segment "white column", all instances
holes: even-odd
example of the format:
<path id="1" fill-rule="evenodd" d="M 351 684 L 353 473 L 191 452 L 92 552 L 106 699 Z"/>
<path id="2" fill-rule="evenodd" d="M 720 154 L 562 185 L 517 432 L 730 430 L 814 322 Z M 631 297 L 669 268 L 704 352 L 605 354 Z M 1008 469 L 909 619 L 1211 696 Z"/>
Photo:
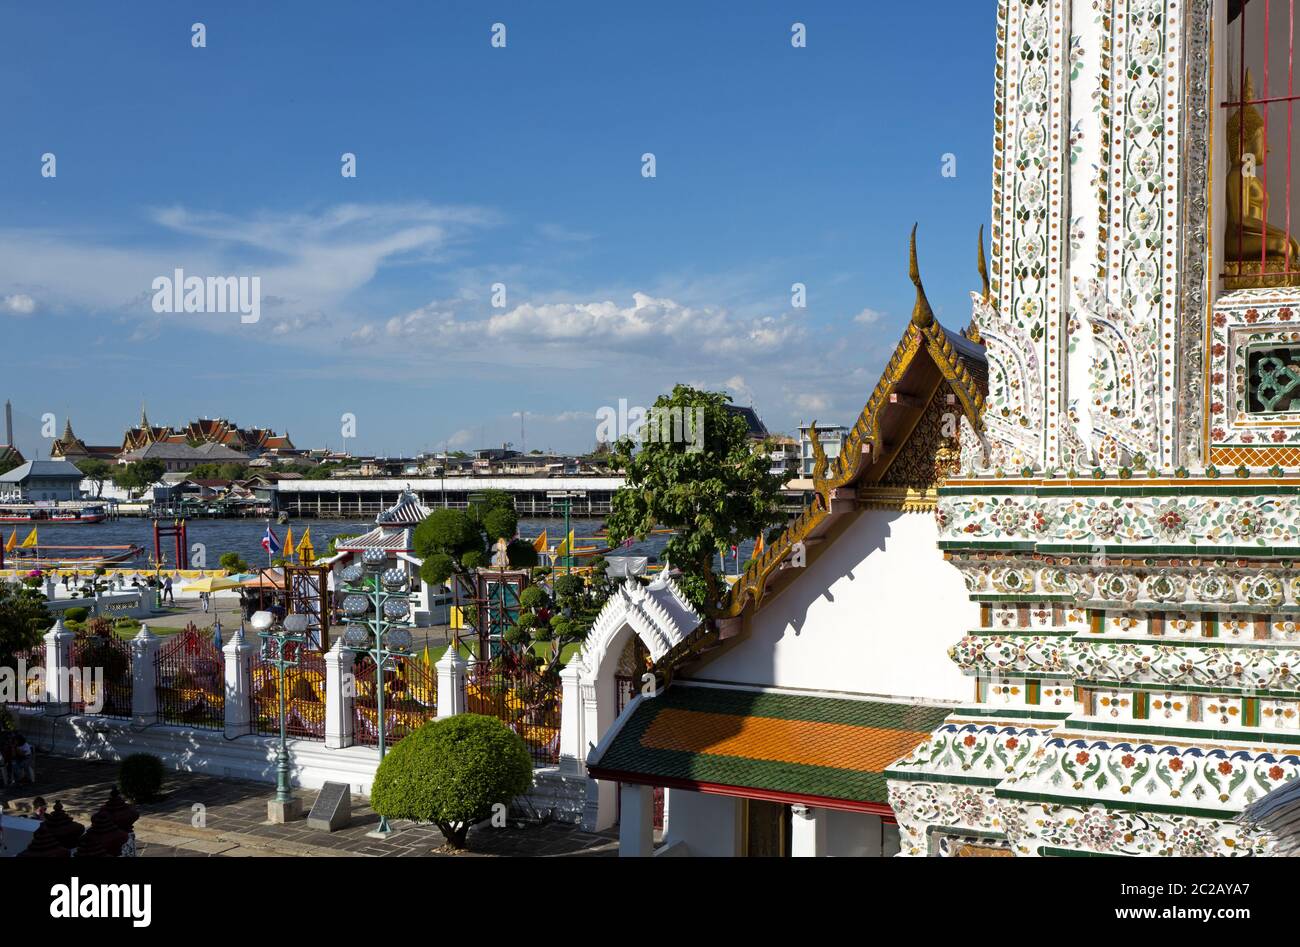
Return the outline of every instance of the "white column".
<path id="1" fill-rule="evenodd" d="M 453 638 L 447 649 L 434 665 L 437 678 L 437 718 L 442 719 L 464 713 L 466 706 L 466 676 L 467 662 L 459 653 L 458 645 Z"/>
<path id="2" fill-rule="evenodd" d="M 653 853 L 653 788 L 649 786 L 624 783 L 620 785 L 620 798 L 619 857 L 650 857 Z"/>
<path id="3" fill-rule="evenodd" d="M 343 748 L 353 744 L 355 682 L 353 676 L 354 653 L 343 649 L 343 637 L 339 636 L 324 657 L 326 668 L 326 697 L 325 744 L 327 748 Z"/>
<path id="4" fill-rule="evenodd" d="M 132 723 L 135 728 L 143 728 L 158 722 L 157 696 L 157 677 L 156 662 L 161 639 L 151 633 L 146 624 L 142 624 L 138 633 L 130 642 L 132 661 Z"/>
<path id="5" fill-rule="evenodd" d="M 796 857 L 811 857 L 824 856 L 826 852 L 826 820 L 817 808 L 795 804 L 792 808 L 792 823 L 791 856 Z"/>
<path id="6" fill-rule="evenodd" d="M 225 735 L 228 740 L 250 733 L 251 659 L 255 646 L 244 638 L 242 624 L 222 649 L 225 660 Z"/>
<path id="7" fill-rule="evenodd" d="M 561 685 L 560 768 L 562 772 L 581 775 L 586 771 L 585 760 L 588 750 L 583 737 L 584 729 L 584 710 L 581 698 L 581 660 L 574 660 L 560 672 Z"/>
<path id="8" fill-rule="evenodd" d="M 74 637 L 73 633 L 66 630 L 61 616 L 51 630 L 44 635 L 45 651 L 45 711 L 47 715 L 68 714 L 73 696 L 69 672 L 70 658 L 70 645 Z"/>

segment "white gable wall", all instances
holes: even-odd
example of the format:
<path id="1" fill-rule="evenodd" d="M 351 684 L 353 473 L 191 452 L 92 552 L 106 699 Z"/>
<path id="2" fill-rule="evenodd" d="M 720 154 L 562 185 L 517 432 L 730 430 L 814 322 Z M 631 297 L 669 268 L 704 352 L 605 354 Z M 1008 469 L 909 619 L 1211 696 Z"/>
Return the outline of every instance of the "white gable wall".
<path id="1" fill-rule="evenodd" d="M 972 684 L 946 655 L 955 632 L 979 626 L 979 608 L 970 598 L 958 570 L 946 563 L 937 547 L 937 529 L 932 513 L 864 510 L 789 587 L 758 609 L 749 635 L 729 651 L 695 669 L 692 676 L 744 684 L 965 701 L 973 700 Z"/>

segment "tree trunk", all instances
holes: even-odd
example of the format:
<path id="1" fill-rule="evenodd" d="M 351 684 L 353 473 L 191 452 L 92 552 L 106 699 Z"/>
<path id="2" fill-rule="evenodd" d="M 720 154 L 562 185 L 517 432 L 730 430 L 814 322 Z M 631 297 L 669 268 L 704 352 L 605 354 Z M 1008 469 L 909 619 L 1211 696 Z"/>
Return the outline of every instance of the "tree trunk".
<path id="1" fill-rule="evenodd" d="M 466 837 L 470 826 L 468 822 L 454 823 L 437 822 L 437 826 L 450 846 L 455 849 L 462 850 L 466 848 Z"/>

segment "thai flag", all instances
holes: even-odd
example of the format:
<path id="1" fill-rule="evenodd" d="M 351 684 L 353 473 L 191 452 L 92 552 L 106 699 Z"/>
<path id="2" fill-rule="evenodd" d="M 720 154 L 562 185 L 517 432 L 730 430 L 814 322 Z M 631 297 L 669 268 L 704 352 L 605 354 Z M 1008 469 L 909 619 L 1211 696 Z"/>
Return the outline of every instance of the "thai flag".
<path id="1" fill-rule="evenodd" d="M 274 555 L 280 551 L 281 544 L 268 523 L 265 534 L 260 543 L 266 551 L 268 555 Z"/>

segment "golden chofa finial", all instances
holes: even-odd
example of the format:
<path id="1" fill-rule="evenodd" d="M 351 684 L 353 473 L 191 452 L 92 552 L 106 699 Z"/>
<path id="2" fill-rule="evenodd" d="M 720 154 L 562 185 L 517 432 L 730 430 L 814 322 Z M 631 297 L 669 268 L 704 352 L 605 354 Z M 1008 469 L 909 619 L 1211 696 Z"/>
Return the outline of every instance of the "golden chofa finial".
<path id="1" fill-rule="evenodd" d="M 921 328 L 929 326 L 934 320 L 934 315 L 927 298 L 921 281 L 916 246 L 916 239 L 917 225 L 914 224 L 910 244 L 910 256 L 909 275 L 916 288 L 917 295 L 911 319 L 912 323 Z"/>
<path id="2" fill-rule="evenodd" d="M 982 284 L 982 297 L 984 302 L 988 303 L 992 298 L 991 287 L 988 272 L 983 240 L 983 233 L 984 229 L 981 224 L 979 232 L 979 239 L 977 265 Z"/>

